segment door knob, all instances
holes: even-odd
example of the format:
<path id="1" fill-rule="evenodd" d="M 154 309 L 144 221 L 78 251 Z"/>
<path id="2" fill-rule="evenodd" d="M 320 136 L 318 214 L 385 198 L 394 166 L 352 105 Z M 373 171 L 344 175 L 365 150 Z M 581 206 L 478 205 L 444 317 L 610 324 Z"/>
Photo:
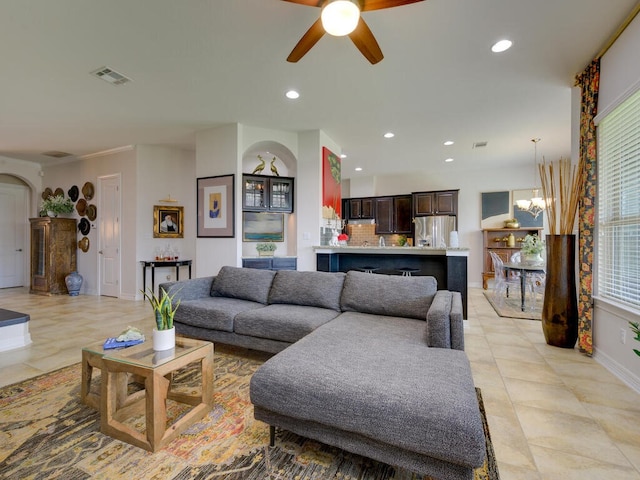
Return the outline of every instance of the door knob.
<path id="1" fill-rule="evenodd" d="M 24 250 L 20 248 L 15 251 L 19 252 L 22 252 Z"/>
<path id="2" fill-rule="evenodd" d="M 102 252 L 104 251 L 100 250 L 97 252 L 101 255 L 104 253 Z"/>

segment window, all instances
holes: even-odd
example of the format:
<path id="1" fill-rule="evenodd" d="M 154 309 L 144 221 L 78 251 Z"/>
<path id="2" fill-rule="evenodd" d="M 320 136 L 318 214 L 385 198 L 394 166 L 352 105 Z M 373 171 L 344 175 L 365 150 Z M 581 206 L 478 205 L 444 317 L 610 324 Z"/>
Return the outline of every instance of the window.
<path id="1" fill-rule="evenodd" d="M 598 232 L 597 285 L 599 297 L 640 310 L 640 90 L 638 90 L 602 119 L 598 126 Z"/>

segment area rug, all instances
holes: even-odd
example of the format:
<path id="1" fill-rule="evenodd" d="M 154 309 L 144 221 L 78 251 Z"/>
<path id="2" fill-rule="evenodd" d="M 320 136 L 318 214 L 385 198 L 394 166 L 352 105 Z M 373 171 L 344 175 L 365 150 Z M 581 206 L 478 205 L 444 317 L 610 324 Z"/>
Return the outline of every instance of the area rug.
<path id="1" fill-rule="evenodd" d="M 81 367 L 77 364 L 16 384 L 0 388 L 0 479 L 53 479 L 76 480 L 92 478 L 99 479 L 173 479 L 284 480 L 295 479 L 318 480 L 334 479 L 347 480 L 417 480 L 422 478 L 411 473 L 277 429 L 276 447 L 268 447 L 269 429 L 267 425 L 254 419 L 252 405 L 249 399 L 249 381 L 253 373 L 267 358 L 262 354 L 240 350 L 221 351 L 215 347 L 214 409 L 164 449 L 153 454 L 100 433 L 100 420 L 97 412 L 79 402 Z M 475 480 L 500 480 L 484 412 L 481 394 L 478 389 L 478 398 L 482 413 L 487 441 L 487 456 L 484 466 L 476 470 Z M 186 391 L 193 391 L 198 383 L 198 369 L 192 368 L 177 373 L 173 381 Z M 181 415 L 180 408 L 168 404 L 168 416 L 175 418 Z M 97 389 L 99 385 L 98 375 L 91 387 Z M 143 418 L 138 426 L 144 430 Z"/>
<path id="2" fill-rule="evenodd" d="M 536 320 L 541 320 L 541 313 L 542 303 L 539 299 L 534 308 L 531 308 L 527 298 L 526 308 L 524 312 L 521 309 L 521 301 L 519 295 L 511 297 L 503 298 L 501 302 L 496 301 L 493 297 L 493 291 L 489 290 L 487 291 L 483 291 L 483 293 L 498 315 L 502 317 Z"/>

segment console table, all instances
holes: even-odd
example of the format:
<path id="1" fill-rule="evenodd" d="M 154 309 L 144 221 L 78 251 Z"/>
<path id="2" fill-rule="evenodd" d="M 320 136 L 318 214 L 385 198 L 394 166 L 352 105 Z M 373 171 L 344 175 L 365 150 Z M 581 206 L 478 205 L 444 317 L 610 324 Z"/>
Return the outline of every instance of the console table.
<path id="1" fill-rule="evenodd" d="M 155 267 L 175 267 L 176 271 L 176 281 L 180 280 L 179 279 L 179 270 L 181 266 L 188 266 L 189 272 L 189 277 L 191 280 L 191 270 L 192 260 L 185 260 L 163 261 L 157 260 L 159 261 L 139 261 L 142 265 L 143 273 L 143 291 L 147 292 L 146 291 L 146 271 L 150 266 L 151 272 L 151 279 L 152 291 L 155 287 Z"/>

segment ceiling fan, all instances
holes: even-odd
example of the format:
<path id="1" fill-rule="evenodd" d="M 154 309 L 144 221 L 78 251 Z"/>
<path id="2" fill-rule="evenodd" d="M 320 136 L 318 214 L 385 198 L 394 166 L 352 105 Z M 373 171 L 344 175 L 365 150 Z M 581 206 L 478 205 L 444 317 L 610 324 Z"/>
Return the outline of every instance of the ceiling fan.
<path id="1" fill-rule="evenodd" d="M 384 57 L 380 48 L 372 32 L 360 14 L 362 12 L 390 8 L 418 2 L 424 0 L 282 0 L 302 5 L 322 8 L 321 17 L 308 29 L 287 58 L 287 61 L 294 63 L 299 61 L 320 39 L 326 32 L 337 36 L 348 35 L 355 45 L 371 64 L 375 64 L 381 61 Z M 339 18 L 346 21 L 347 25 L 344 30 L 338 29 L 338 34 L 331 30 L 329 16 L 335 12 Z"/>

